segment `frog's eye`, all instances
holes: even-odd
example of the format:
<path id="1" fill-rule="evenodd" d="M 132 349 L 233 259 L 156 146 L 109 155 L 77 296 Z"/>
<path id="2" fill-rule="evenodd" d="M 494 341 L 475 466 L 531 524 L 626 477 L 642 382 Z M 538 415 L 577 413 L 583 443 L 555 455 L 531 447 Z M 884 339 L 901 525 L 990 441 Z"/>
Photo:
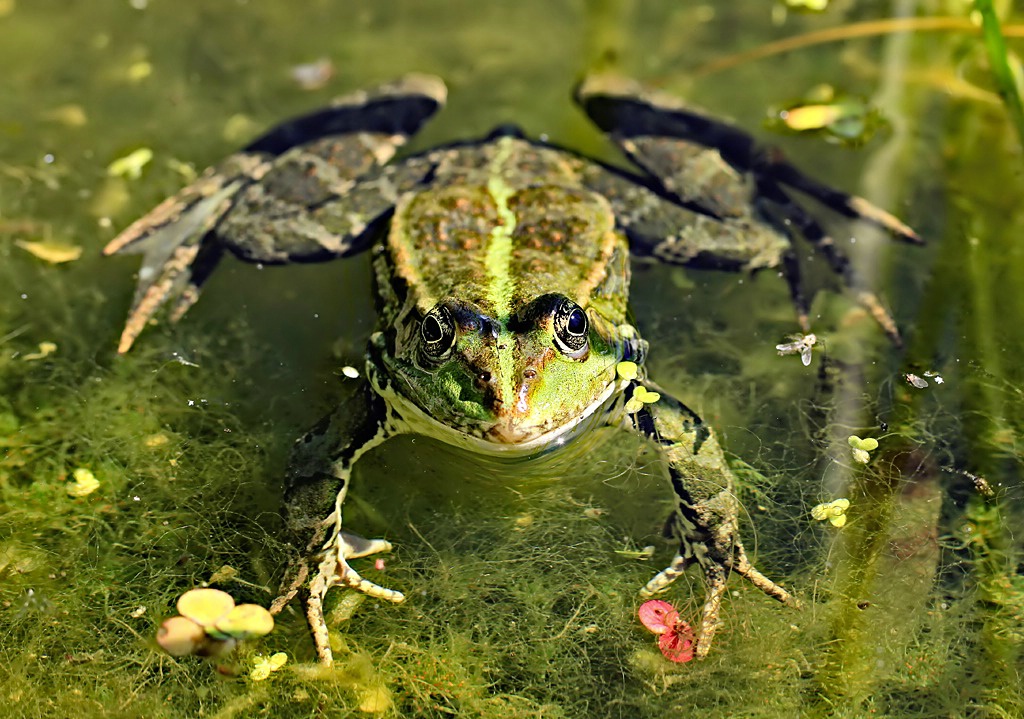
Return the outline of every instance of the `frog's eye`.
<path id="1" fill-rule="evenodd" d="M 588 348 L 588 335 L 589 323 L 585 311 L 578 305 L 570 300 L 564 300 L 554 312 L 553 323 L 555 342 L 559 350 L 573 358 L 578 359 L 585 355 Z"/>
<path id="2" fill-rule="evenodd" d="M 454 321 L 449 310 L 443 306 L 437 306 L 426 315 L 421 323 L 420 334 L 423 344 L 423 349 L 426 355 L 432 359 L 437 360 L 444 359 L 454 344 L 456 334 Z"/>

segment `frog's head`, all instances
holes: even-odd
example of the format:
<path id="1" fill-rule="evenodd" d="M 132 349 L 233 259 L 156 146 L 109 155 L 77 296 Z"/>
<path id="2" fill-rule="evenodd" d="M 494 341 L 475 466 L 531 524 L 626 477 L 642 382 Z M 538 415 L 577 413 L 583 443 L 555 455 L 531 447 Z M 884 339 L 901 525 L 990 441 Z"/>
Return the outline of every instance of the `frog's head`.
<path id="1" fill-rule="evenodd" d="M 523 304 L 504 321 L 485 315 L 473 304 L 454 299 L 443 299 L 424 314 L 410 312 L 383 361 L 399 392 L 440 423 L 499 445 L 519 445 L 572 426 L 611 395 L 616 379 L 616 364 L 625 358 L 640 362 L 645 344 L 629 326 L 618 327 L 605 319 L 595 307 L 584 308 L 565 295 L 550 292 Z"/>

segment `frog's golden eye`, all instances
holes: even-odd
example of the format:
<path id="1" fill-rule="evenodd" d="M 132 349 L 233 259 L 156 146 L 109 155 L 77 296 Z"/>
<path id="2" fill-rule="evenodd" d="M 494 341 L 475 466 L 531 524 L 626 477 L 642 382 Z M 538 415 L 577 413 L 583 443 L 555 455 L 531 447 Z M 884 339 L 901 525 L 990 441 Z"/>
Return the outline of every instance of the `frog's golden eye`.
<path id="1" fill-rule="evenodd" d="M 454 344 L 456 336 L 456 329 L 451 313 L 446 307 L 439 305 L 430 311 L 424 318 L 420 327 L 420 335 L 423 342 L 422 346 L 425 354 L 432 359 L 437 360 L 444 359 L 450 351 Z"/>
<path id="2" fill-rule="evenodd" d="M 588 348 L 588 338 L 589 322 L 585 311 L 576 303 L 566 299 L 556 309 L 553 318 L 553 327 L 556 346 L 565 354 L 575 359 L 579 359 L 586 355 Z"/>

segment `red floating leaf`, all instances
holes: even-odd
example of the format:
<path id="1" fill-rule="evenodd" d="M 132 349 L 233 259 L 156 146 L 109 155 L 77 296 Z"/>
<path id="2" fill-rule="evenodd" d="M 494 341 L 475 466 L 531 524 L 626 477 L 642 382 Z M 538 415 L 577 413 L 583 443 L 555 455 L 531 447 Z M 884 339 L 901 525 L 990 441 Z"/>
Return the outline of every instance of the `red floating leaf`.
<path id="1" fill-rule="evenodd" d="M 659 647 L 664 656 L 673 662 L 682 663 L 690 661 L 694 658 L 696 641 L 693 631 L 687 623 L 678 619 L 670 630 L 660 635 L 658 641 Z"/>
<path id="2" fill-rule="evenodd" d="M 671 630 L 679 620 L 678 613 L 672 605 L 662 600 L 650 600 L 641 605 L 638 611 L 639 619 L 647 629 L 656 634 L 663 635 Z"/>

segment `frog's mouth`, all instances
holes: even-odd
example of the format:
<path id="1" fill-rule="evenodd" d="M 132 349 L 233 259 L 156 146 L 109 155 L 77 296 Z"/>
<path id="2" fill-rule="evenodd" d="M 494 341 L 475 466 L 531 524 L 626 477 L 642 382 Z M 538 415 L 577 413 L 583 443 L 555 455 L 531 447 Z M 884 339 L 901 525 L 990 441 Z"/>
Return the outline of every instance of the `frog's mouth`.
<path id="1" fill-rule="evenodd" d="M 461 439 L 457 441 L 445 440 L 453 444 L 463 445 L 472 444 L 476 451 L 507 456 L 535 453 L 556 448 L 569 442 L 578 434 L 584 431 L 596 421 L 600 421 L 604 416 L 601 410 L 605 408 L 617 388 L 616 383 L 610 383 L 600 395 L 565 422 L 557 423 L 550 421 L 533 421 L 514 411 L 498 412 L 498 420 L 482 434 L 474 436 L 459 432 Z"/>
<path id="2" fill-rule="evenodd" d="M 516 445 L 528 442 L 548 432 L 555 431 L 557 427 L 532 424 L 524 424 L 521 418 L 514 416 L 502 417 L 483 435 L 486 440 L 500 444 Z"/>
<path id="3" fill-rule="evenodd" d="M 525 422 L 523 417 L 505 416 L 486 428 L 479 423 L 458 427 L 437 420 L 402 394 L 395 392 L 389 384 L 381 384 L 376 373 L 371 371 L 368 376 L 378 393 L 396 413 L 396 418 L 405 431 L 432 437 L 451 445 L 482 454 L 510 458 L 540 453 L 563 445 L 604 416 L 601 411 L 606 407 L 619 386 L 612 382 L 588 405 L 567 422 L 555 425 Z"/>

